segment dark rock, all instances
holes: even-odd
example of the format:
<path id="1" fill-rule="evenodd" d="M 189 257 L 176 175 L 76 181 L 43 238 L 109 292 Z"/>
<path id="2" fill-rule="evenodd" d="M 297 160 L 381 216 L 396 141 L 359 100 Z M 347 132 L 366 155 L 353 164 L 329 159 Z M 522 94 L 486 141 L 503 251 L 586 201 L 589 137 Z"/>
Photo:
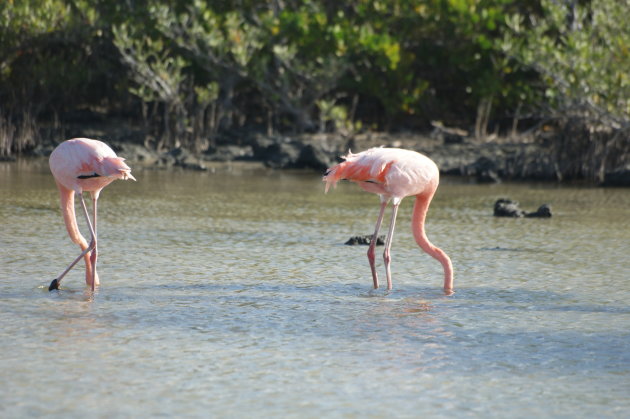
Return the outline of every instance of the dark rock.
<path id="1" fill-rule="evenodd" d="M 501 180 L 499 176 L 496 162 L 487 157 L 483 156 L 477 159 L 473 164 L 468 167 L 467 171 L 475 176 L 478 182 L 487 183 L 493 183 L 491 182 L 499 183 Z"/>
<path id="2" fill-rule="evenodd" d="M 445 144 L 462 144 L 465 140 L 468 135 L 469 134 L 465 131 L 457 128 L 445 127 L 441 122 L 437 121 L 432 121 L 431 124 L 433 126 L 433 130 L 431 133 L 431 137 L 440 140 Z"/>
<path id="3" fill-rule="evenodd" d="M 251 145 L 240 146 L 236 145 L 221 145 L 214 147 L 212 147 L 204 154 L 203 159 L 207 161 L 219 161 L 223 162 L 237 160 L 252 160 L 254 157 L 254 151 Z"/>
<path id="4" fill-rule="evenodd" d="M 113 143 L 111 146 L 118 155 L 124 158 L 129 162 L 134 163 L 139 163 L 146 166 L 155 165 L 158 161 L 160 157 L 157 152 L 148 149 L 142 145 L 131 143 Z"/>
<path id="5" fill-rule="evenodd" d="M 305 168 L 312 168 L 318 170 L 324 170 L 333 165 L 334 161 L 321 147 L 317 147 L 313 144 L 306 144 L 301 150 L 296 163 L 296 167 Z"/>
<path id="6" fill-rule="evenodd" d="M 501 217 L 512 217 L 519 218 L 517 217 L 540 218 L 548 218 L 552 216 L 550 207 L 546 204 L 541 205 L 536 212 L 528 213 L 519 208 L 519 203 L 508 199 L 498 199 L 494 205 L 494 216 Z"/>
<path id="7" fill-rule="evenodd" d="M 501 217 L 523 217 L 525 214 L 525 212 L 519 208 L 519 202 L 513 201 L 506 199 L 500 199 L 495 202 L 494 207 L 494 216 Z"/>
<path id="8" fill-rule="evenodd" d="M 204 171 L 208 168 L 200 162 L 199 159 L 187 150 L 181 147 L 177 147 L 161 155 L 158 164 L 161 165 L 182 167 L 182 168 L 190 170 L 195 170 Z"/>
<path id="9" fill-rule="evenodd" d="M 613 186 L 630 187 L 630 163 L 624 167 L 621 167 L 613 171 L 605 173 L 604 180 L 600 186 Z"/>
<path id="10" fill-rule="evenodd" d="M 263 153 L 266 148 L 279 141 L 282 141 L 276 136 L 268 136 L 260 134 L 256 134 L 248 138 L 248 143 L 253 147 L 254 153 L 258 158 L 259 154 Z"/>
<path id="11" fill-rule="evenodd" d="M 266 166 L 277 169 L 294 167 L 300 155 L 301 146 L 297 141 L 284 137 L 271 137 L 257 136 L 252 145 L 254 153 L 254 158 L 263 162 Z"/>
<path id="12" fill-rule="evenodd" d="M 290 168 L 295 167 L 300 154 L 300 144 L 291 141 L 272 144 L 267 150 L 267 154 L 264 162 L 268 167 L 277 168 Z"/>
<path id="13" fill-rule="evenodd" d="M 365 235 L 363 236 L 355 236 L 351 237 L 348 241 L 343 244 L 347 245 L 370 245 L 372 239 L 372 235 Z M 376 245 L 384 245 L 385 243 L 385 236 L 378 236 L 377 239 Z"/>
<path id="14" fill-rule="evenodd" d="M 34 156 L 41 157 L 45 157 L 50 155 L 54 149 L 56 145 L 55 145 L 51 143 L 47 142 L 45 143 L 36 145 L 30 153 Z"/>
<path id="15" fill-rule="evenodd" d="M 288 168 L 295 169 L 310 168 L 320 171 L 326 169 L 335 163 L 337 156 L 341 154 L 340 139 L 331 139 L 323 135 L 304 135 L 293 137 L 258 135 L 249 140 L 253 150 L 253 159 L 261 161 L 267 166 L 273 168 Z"/>
<path id="16" fill-rule="evenodd" d="M 525 217 L 532 218 L 548 218 L 552 216 L 550 207 L 546 204 L 544 204 L 540 206 L 536 212 L 528 213 L 525 214 Z"/>
<path id="17" fill-rule="evenodd" d="M 205 171 L 209 169 L 203 164 L 201 163 L 196 163 L 192 162 L 192 163 L 185 162 L 181 162 L 176 165 L 184 169 L 188 170 Z"/>
<path id="18" fill-rule="evenodd" d="M 190 157 L 191 153 L 186 149 L 182 147 L 176 147 L 165 153 L 170 156 L 171 156 L 177 160 L 184 160 Z"/>

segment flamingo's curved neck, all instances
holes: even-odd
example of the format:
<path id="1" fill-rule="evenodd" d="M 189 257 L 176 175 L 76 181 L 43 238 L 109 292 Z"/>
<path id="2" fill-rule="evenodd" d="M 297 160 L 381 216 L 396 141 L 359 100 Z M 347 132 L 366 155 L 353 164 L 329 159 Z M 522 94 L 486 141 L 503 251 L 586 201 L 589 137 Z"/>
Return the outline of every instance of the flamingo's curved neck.
<path id="1" fill-rule="evenodd" d="M 453 268 L 452 263 L 448 255 L 442 250 L 431 243 L 427 238 L 424 225 L 429 206 L 435 190 L 422 194 L 416 196 L 416 200 L 414 204 L 412 219 L 412 229 L 413 235 L 417 243 L 423 250 L 442 264 L 444 271 L 444 290 L 453 290 Z"/>
<path id="2" fill-rule="evenodd" d="M 57 182 L 58 189 L 60 194 L 61 210 L 69 237 L 75 243 L 80 245 L 83 251 L 87 246 L 87 242 L 80 232 L 78 226 L 75 213 L 74 197 L 75 193 L 73 190 L 69 189 Z"/>
<path id="3" fill-rule="evenodd" d="M 75 191 L 69 189 L 57 182 L 57 186 L 60 194 L 61 210 L 69 237 L 75 244 L 79 245 L 82 251 L 85 251 L 88 247 L 88 243 L 79 230 L 75 213 L 75 208 L 74 201 Z M 91 282 L 93 265 L 91 259 L 90 261 L 91 252 L 87 252 L 84 257 L 86 268 L 86 278 L 90 278 Z"/>

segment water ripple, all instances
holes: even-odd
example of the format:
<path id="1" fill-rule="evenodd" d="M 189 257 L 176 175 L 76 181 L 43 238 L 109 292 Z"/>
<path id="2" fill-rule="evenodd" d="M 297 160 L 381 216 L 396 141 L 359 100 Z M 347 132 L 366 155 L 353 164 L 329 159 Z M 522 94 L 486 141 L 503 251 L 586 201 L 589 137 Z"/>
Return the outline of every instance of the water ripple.
<path id="1" fill-rule="evenodd" d="M 412 200 L 403 200 L 392 251 L 393 291 L 374 290 L 364 247 L 343 246 L 348 237 L 370 232 L 378 211 L 378 199 L 347 184 L 324 196 L 318 175 L 267 172 L 255 175 L 140 172 L 138 184 L 115 182 L 103 193 L 99 223 L 99 271 L 103 285 L 93 294 L 84 287 L 81 269 L 70 274 L 59 292 L 48 293 L 48 284 L 78 252 L 66 236 L 57 208 L 56 193 L 47 173 L 24 167 L 4 170 L 0 193 L 0 247 L 0 345 L 3 382 L 0 386 L 0 412 L 7 417 L 40 416 L 77 417 L 96 413 L 100 416 L 269 417 L 493 417 L 505 411 L 516 417 L 621 417 L 628 410 L 630 263 L 627 259 L 629 191 L 522 184 L 482 185 L 442 184 L 429 213 L 426 229 L 431 240 L 450 254 L 455 268 L 455 294 L 446 297 L 441 289 L 442 267 L 418 249 L 409 230 Z M 548 220 L 492 218 L 492 203 L 500 196 L 519 200 L 525 209 L 550 202 L 555 216 Z M 376 267 L 385 275 L 379 254 Z"/>

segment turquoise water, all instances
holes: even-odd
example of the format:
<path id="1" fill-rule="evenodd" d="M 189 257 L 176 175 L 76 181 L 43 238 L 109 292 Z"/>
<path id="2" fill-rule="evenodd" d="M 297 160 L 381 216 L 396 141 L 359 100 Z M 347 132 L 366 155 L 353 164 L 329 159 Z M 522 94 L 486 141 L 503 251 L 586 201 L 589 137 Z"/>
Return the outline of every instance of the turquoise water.
<path id="1" fill-rule="evenodd" d="M 630 190 L 532 184 L 473 185 L 454 179 L 444 179 L 428 215 L 427 231 L 431 240 L 450 254 L 455 268 L 455 295 L 443 295 L 441 265 L 417 249 L 410 230 L 412 198 L 402 202 L 392 252 L 393 292 L 373 291 L 365 247 L 342 245 L 351 236 L 371 233 L 378 211 L 378 199 L 346 183 L 324 196 L 320 174 L 220 166 L 210 173 L 133 170 L 138 182 L 116 182 L 105 189 L 99 202 L 99 271 L 101 285 L 94 295 L 84 286 L 82 265 L 70 273 L 59 292 L 48 292 L 47 286 L 79 252 L 67 237 L 59 211 L 55 186 L 45 164 L 24 162 L 0 164 L 0 353 L 0 417 L 146 417 L 163 416 L 194 417 L 625 417 L 630 407 L 630 228 Z M 519 200 L 524 209 L 533 210 L 547 202 L 555 215 L 550 219 L 501 219 L 492 217 L 492 204 L 501 196 Z M 382 259 L 376 262 L 384 282 Z"/>

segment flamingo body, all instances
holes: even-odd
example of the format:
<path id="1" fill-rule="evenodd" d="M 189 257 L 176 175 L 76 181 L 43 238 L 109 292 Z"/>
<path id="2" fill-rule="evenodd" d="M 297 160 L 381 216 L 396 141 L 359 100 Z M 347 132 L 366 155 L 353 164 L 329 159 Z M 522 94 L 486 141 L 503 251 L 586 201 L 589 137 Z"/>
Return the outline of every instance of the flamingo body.
<path id="1" fill-rule="evenodd" d="M 357 154 L 350 153 L 344 157 L 345 161 L 329 169 L 324 179 L 326 183 L 326 191 L 340 180 L 345 179 L 358 183 L 364 190 L 388 197 L 401 199 L 407 196 L 418 195 L 433 183 L 437 184 L 439 180 L 439 170 L 433 161 L 422 154 L 410 150 L 391 148 L 372 148 Z"/>
<path id="2" fill-rule="evenodd" d="M 86 272 L 86 283 L 94 289 L 95 285 L 99 283 L 98 276 L 96 272 L 97 252 L 97 236 L 96 232 L 97 210 L 97 201 L 101 190 L 116 179 L 136 179 L 130 174 L 131 169 L 124 163 L 124 159 L 117 156 L 109 146 L 100 141 L 83 138 L 79 138 L 65 141 L 55 148 L 49 157 L 49 165 L 56 182 L 60 195 L 62 215 L 69 235 L 72 241 L 81 247 L 82 252 L 59 277 L 52 281 L 49 290 L 57 289 L 61 280 L 81 258 L 85 258 Z M 74 206 L 74 198 L 75 194 L 79 197 L 92 239 L 89 244 L 81 234 L 78 228 Z M 83 197 L 84 191 L 91 192 L 93 200 L 93 220 L 90 220 Z"/>
<path id="3" fill-rule="evenodd" d="M 106 144 L 100 141 L 82 138 L 68 140 L 60 144 L 51 154 L 49 160 L 50 169 L 56 181 L 66 188 L 78 193 L 85 191 L 96 192 L 101 190 L 116 179 L 135 179 L 130 173 L 131 169 L 124 163 L 124 159 L 116 156 L 115 152 Z"/>
<path id="4" fill-rule="evenodd" d="M 424 230 L 424 224 L 429 205 L 439 184 L 439 170 L 435 163 L 427 157 L 414 151 L 394 148 L 372 148 L 356 154 L 350 152 L 344 157 L 345 161 L 329 169 L 323 179 L 326 184 L 326 192 L 340 180 L 345 179 L 357 183 L 363 190 L 379 195 L 381 200 L 381 210 L 375 228 L 375 232 L 368 251 L 368 258 L 371 267 L 374 284 L 374 288 L 378 288 L 378 276 L 375 269 L 374 256 L 376 240 L 387 204 L 391 201 L 393 205 L 391 222 L 385 245 L 384 257 L 388 286 L 388 290 L 392 288 L 390 265 L 391 258 L 390 252 L 398 206 L 404 197 L 416 196 L 412 219 L 412 230 L 416 241 L 422 249 L 441 263 L 444 269 L 444 290 L 453 291 L 453 270 L 451 261 L 448 255 L 429 241 Z"/>

